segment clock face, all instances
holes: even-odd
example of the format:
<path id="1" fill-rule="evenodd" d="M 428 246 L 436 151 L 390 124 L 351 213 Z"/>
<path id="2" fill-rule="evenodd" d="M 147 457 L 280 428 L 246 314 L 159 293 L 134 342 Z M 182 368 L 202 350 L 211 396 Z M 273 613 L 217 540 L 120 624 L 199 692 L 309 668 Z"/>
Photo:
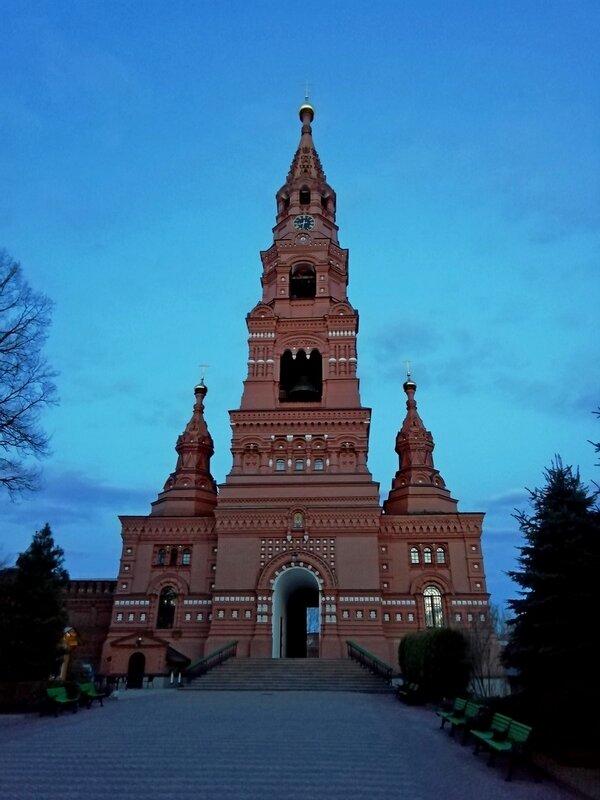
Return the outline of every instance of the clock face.
<path id="1" fill-rule="evenodd" d="M 311 230 L 315 227 L 315 222 L 314 218 L 310 215 L 306 214 L 302 214 L 295 217 L 294 222 L 294 227 L 299 230 Z"/>

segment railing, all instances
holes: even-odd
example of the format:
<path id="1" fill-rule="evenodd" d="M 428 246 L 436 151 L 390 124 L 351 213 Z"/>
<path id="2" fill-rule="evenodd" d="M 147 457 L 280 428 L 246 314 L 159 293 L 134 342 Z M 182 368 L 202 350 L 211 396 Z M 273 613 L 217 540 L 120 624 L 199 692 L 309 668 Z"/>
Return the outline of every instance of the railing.
<path id="1" fill-rule="evenodd" d="M 219 665 L 228 659 L 236 655 L 238 641 L 236 640 L 224 645 L 206 656 L 187 667 L 184 673 L 185 677 L 188 682 L 194 678 L 205 674 L 211 669 Z"/>
<path id="2" fill-rule="evenodd" d="M 356 661 L 369 669 L 376 674 L 382 677 L 390 684 L 393 672 L 392 667 L 387 664 L 370 652 L 351 640 L 346 641 L 348 657 Z"/>

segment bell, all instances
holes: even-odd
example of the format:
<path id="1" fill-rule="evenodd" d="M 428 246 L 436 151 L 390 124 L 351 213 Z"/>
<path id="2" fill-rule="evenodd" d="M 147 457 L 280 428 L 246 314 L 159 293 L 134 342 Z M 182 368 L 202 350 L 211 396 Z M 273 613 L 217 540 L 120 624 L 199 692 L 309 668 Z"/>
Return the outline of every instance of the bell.
<path id="1" fill-rule="evenodd" d="M 314 401 L 320 399 L 320 393 L 316 386 L 312 383 L 306 375 L 302 375 L 298 379 L 295 385 L 288 392 L 289 399 L 293 401 Z"/>

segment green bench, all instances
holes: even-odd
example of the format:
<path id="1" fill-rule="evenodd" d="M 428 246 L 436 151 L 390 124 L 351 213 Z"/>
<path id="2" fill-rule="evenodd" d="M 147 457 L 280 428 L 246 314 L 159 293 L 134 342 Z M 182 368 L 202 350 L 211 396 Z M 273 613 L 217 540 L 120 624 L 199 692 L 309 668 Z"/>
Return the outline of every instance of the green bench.
<path id="1" fill-rule="evenodd" d="M 87 709 L 91 707 L 94 700 L 98 700 L 101 706 L 103 706 L 103 700 L 105 696 L 105 693 L 96 689 L 95 685 L 91 682 L 77 684 L 80 692 L 81 703 L 86 705 Z"/>
<path id="2" fill-rule="evenodd" d="M 469 733 L 476 739 L 475 753 L 479 752 L 482 745 L 489 741 L 502 741 L 506 739 L 508 729 L 513 719 L 501 713 L 494 713 L 488 729 L 482 730 L 473 727 Z"/>
<path id="3" fill-rule="evenodd" d="M 467 701 L 463 709 L 450 714 L 446 719 L 450 724 L 450 736 L 454 736 L 456 730 L 462 729 L 463 733 L 462 740 L 462 744 L 466 743 L 470 730 L 475 727 L 480 723 L 482 716 L 485 712 L 485 707 L 482 705 L 473 701 Z"/>
<path id="4" fill-rule="evenodd" d="M 422 694 L 418 683 L 412 682 L 414 683 L 404 683 L 396 688 L 396 697 L 401 700 L 409 704 L 418 704 L 422 702 Z"/>
<path id="5" fill-rule="evenodd" d="M 53 712 L 56 717 L 59 710 L 70 708 L 74 714 L 77 710 L 80 698 L 80 694 L 79 690 L 69 695 L 65 686 L 60 687 L 51 687 L 45 689 L 47 705 Z"/>
<path id="6" fill-rule="evenodd" d="M 472 728 L 471 733 L 477 741 L 475 752 L 478 752 L 480 746 L 483 745 L 488 748 L 490 753 L 488 765 L 492 765 L 498 753 L 506 752 L 508 756 L 508 764 L 505 780 L 510 781 L 512 777 L 516 760 L 523 758 L 527 750 L 527 746 L 532 732 L 532 727 L 500 714 L 495 714 L 489 729 L 482 731 Z"/>
<path id="7" fill-rule="evenodd" d="M 446 722 L 450 720 L 451 717 L 463 713 L 468 701 L 464 698 L 458 697 L 454 701 L 451 709 L 443 708 L 438 708 L 435 713 L 441 718 L 440 729 L 444 728 Z"/>

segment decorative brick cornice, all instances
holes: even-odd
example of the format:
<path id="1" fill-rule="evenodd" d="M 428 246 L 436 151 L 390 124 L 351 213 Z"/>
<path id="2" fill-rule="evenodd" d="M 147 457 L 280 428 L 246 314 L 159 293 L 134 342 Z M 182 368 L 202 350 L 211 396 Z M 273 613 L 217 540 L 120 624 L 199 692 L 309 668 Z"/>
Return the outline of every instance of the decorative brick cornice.
<path id="1" fill-rule="evenodd" d="M 380 519 L 381 537 L 412 536 L 416 535 L 423 536 L 430 535 L 461 538 L 465 536 L 480 537 L 484 513 L 459 513 L 454 515 L 389 515 L 383 514 Z"/>
<path id="2" fill-rule="evenodd" d="M 159 539 L 167 541 L 171 538 L 178 539 L 183 537 L 195 541 L 199 539 L 211 539 L 215 537 L 215 520 L 213 516 L 207 517 L 178 517 L 120 516 L 122 527 L 123 539 L 133 537 L 145 541 Z"/>
<path id="3" fill-rule="evenodd" d="M 342 409 L 290 410 L 275 409 L 266 411 L 257 410 L 249 411 L 233 410 L 229 412 L 232 424 L 256 427 L 266 427 L 273 428 L 280 425 L 286 427 L 286 433 L 290 433 L 289 428 L 290 423 L 296 423 L 304 429 L 300 433 L 314 429 L 320 429 L 326 426 L 341 426 L 363 425 L 370 423 L 371 409 L 366 407 L 357 409 Z M 319 418 L 314 417 L 318 410 Z"/>
<path id="4" fill-rule="evenodd" d="M 338 499 L 340 511 L 332 511 L 310 508 L 316 501 L 309 498 L 303 498 L 303 506 L 309 509 L 306 515 L 306 529 L 310 531 L 312 536 L 317 536 L 321 530 L 325 534 L 342 532 L 346 534 L 370 532 L 377 531 L 379 520 L 379 508 L 364 511 L 355 507 L 342 507 L 342 498 Z M 287 501 L 286 509 L 280 512 L 272 510 L 222 510 L 218 510 L 216 529 L 218 533 L 241 531 L 263 535 L 265 530 L 271 535 L 284 534 L 289 528 L 291 511 L 298 507 Z M 247 504 L 249 500 L 242 500 L 240 506 Z M 328 499 L 326 503 L 329 507 L 332 501 Z"/>

